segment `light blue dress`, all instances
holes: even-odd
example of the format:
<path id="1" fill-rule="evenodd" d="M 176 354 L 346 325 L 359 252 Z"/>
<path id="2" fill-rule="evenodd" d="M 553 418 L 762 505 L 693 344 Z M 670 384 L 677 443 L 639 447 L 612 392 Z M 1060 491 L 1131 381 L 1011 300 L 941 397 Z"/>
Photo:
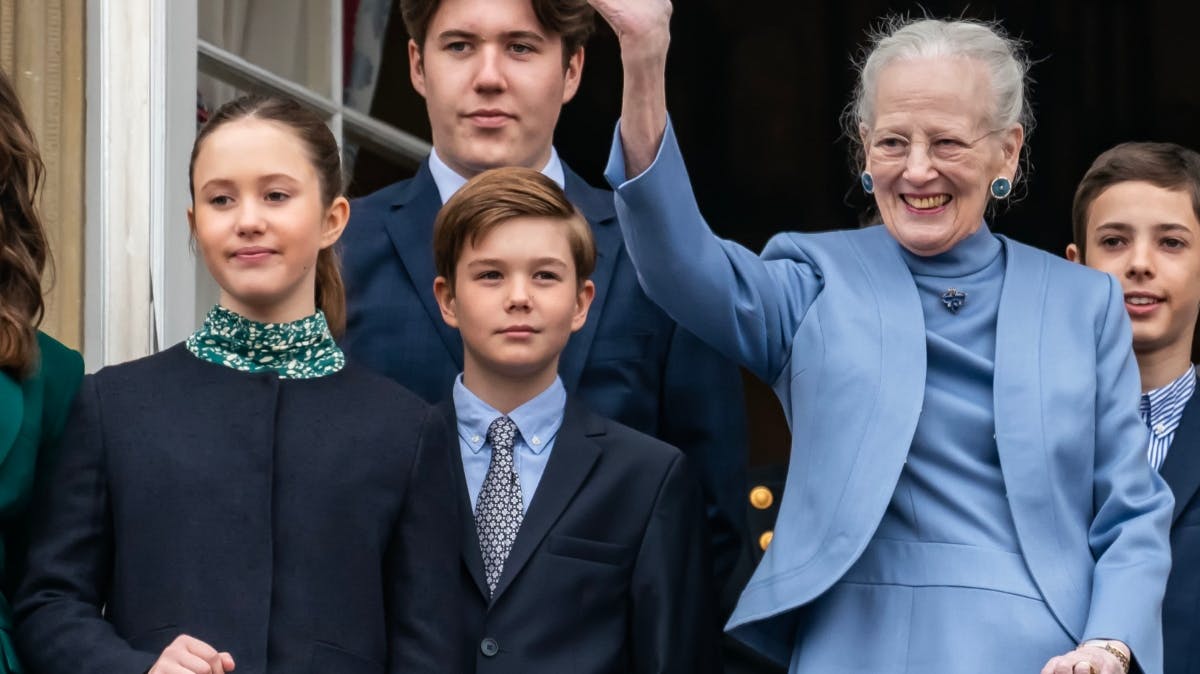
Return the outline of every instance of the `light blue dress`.
<path id="1" fill-rule="evenodd" d="M 627 177 L 618 137 L 607 170 L 627 250 L 647 294 L 688 330 L 746 367 L 776 391 L 792 432 L 789 471 L 773 540 L 726 625 L 729 634 L 795 672 L 905 674 L 988 671 L 1038 672 L 1047 660 L 1090 638 L 1114 638 L 1127 643 L 1146 674 L 1162 672 L 1161 604 L 1170 564 L 1168 533 L 1173 503 L 1169 489 L 1144 459 L 1148 431 L 1137 415 L 1139 384 L 1121 288 L 1115 278 L 980 229 L 946 254 L 922 260 L 905 252 L 883 226 L 811 234 L 781 233 L 758 254 L 714 236 L 699 211 L 670 125 L 653 165 L 639 176 Z M 967 294 L 959 313 L 949 312 L 940 298 L 952 286 Z"/>
<path id="2" fill-rule="evenodd" d="M 789 672 L 811 674 L 974 671 L 983 663 L 1004 663 L 1004 671 L 1037 673 L 1050 657 L 1070 650 L 1075 644 L 1050 611 L 1024 563 L 1005 492 L 995 434 L 993 395 L 996 323 L 1005 264 L 1002 246 L 985 225 L 946 254 L 923 258 L 899 249 L 918 289 L 925 322 L 927 370 L 924 404 L 907 459 L 883 519 L 862 556 L 832 588 L 803 610 Z M 965 302 L 955 314 L 946 307 L 941 296 L 952 288 L 966 294 Z M 847 634 L 854 634 L 864 646 L 850 655 L 845 649 Z"/>

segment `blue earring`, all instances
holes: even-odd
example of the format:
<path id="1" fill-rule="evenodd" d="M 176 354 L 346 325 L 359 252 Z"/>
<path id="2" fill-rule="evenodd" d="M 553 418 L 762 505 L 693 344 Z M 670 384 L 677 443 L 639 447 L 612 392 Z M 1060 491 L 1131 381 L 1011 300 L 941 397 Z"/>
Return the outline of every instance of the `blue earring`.
<path id="1" fill-rule="evenodd" d="M 868 195 L 873 194 L 874 186 L 873 178 L 870 172 L 864 170 L 860 176 L 861 183 L 863 191 Z"/>
<path id="2" fill-rule="evenodd" d="M 1002 200 L 1006 198 L 1010 195 L 1012 188 L 1011 180 L 1001 176 L 996 178 L 991 182 L 990 189 L 991 195 L 998 200 Z"/>

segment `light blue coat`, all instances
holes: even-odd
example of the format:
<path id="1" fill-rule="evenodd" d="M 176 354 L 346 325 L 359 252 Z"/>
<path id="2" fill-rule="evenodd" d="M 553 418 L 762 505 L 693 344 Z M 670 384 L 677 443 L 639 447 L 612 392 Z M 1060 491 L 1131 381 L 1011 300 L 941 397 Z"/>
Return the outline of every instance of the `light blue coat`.
<path id="1" fill-rule="evenodd" d="M 895 241 L 882 226 L 817 234 L 780 233 L 767 244 L 761 256 L 712 234 L 699 211 L 672 131 L 669 127 L 653 167 L 627 182 L 618 131 L 608 169 L 626 245 L 646 293 L 683 326 L 772 385 L 786 413 L 793 436 L 789 473 L 772 544 L 742 595 L 726 629 L 776 661 L 787 662 L 795 639 L 795 610 L 822 594 L 852 566 L 870 541 L 895 489 L 922 410 L 926 370 L 925 330 L 917 289 Z M 1121 289 L 1113 278 L 1002 237 L 1007 265 L 997 320 L 994 391 L 996 437 L 1003 476 L 1021 550 L 1038 589 L 1059 623 L 1074 639 L 1109 638 L 1127 642 L 1146 674 L 1162 671 L 1161 605 L 1169 566 L 1168 531 L 1173 502 L 1166 484 L 1148 467 L 1144 454 L 1148 432 L 1137 416 L 1139 381 Z M 861 648 L 852 629 L 846 632 L 846 649 Z M 970 493 L 963 484 L 944 487 Z"/>

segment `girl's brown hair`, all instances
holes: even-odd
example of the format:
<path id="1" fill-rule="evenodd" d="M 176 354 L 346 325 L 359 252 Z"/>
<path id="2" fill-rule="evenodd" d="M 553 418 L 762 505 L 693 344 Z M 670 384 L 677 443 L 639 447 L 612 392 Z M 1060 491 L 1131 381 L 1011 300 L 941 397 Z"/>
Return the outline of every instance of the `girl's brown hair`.
<path id="1" fill-rule="evenodd" d="M 47 240 L 35 203 L 45 170 L 35 139 L 29 127 L 14 88 L 6 75 L 0 70 L 0 369 L 19 378 L 30 375 L 36 368 L 38 359 L 37 330 L 45 311 L 41 281 L 49 256 Z"/>
<path id="2" fill-rule="evenodd" d="M 194 202 L 194 170 L 197 157 L 205 139 L 224 124 L 244 119 L 257 119 L 282 125 L 290 129 L 303 144 L 318 175 L 322 205 L 327 209 L 336 198 L 343 195 L 343 180 L 339 147 L 332 133 L 322 119 L 292 99 L 268 95 L 253 94 L 240 97 L 223 105 L 216 110 L 200 130 L 194 142 L 189 165 L 189 187 Z M 315 301 L 317 308 L 323 311 L 333 335 L 340 337 L 345 330 L 346 316 L 345 291 L 335 247 L 330 246 L 319 251 L 316 268 Z"/>

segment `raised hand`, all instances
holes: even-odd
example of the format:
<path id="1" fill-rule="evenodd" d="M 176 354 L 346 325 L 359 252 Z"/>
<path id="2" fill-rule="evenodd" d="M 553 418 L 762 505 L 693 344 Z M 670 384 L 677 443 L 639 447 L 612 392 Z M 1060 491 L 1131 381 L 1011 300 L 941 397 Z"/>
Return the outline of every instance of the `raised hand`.
<path id="1" fill-rule="evenodd" d="M 164 650 L 147 674 L 222 674 L 233 671 L 235 666 L 232 656 L 226 652 L 220 652 L 205 642 L 187 635 L 180 635 L 169 645 Z"/>
<path id="2" fill-rule="evenodd" d="M 667 119 L 665 73 L 670 36 L 669 26 L 672 9 L 671 0 L 587 0 L 615 31 L 620 41 L 624 76 L 621 134 L 627 177 L 635 177 L 649 167 L 656 155 L 664 133 Z"/>
<path id="3" fill-rule="evenodd" d="M 618 37 L 622 47 L 622 59 L 627 62 L 632 57 L 665 59 L 669 38 L 669 22 L 672 12 L 671 0 L 589 0 L 590 3 L 612 28 Z"/>

